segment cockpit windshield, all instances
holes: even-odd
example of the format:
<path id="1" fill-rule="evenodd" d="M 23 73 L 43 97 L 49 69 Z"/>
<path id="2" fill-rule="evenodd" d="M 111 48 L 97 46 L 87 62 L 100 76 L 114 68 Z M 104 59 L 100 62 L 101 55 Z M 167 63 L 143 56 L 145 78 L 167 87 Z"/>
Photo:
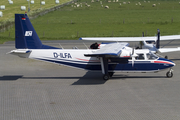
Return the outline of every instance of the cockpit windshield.
<path id="1" fill-rule="evenodd" d="M 154 54 L 150 52 L 148 53 L 147 54 L 147 59 L 152 60 L 154 60 L 158 58 L 159 57 Z"/>

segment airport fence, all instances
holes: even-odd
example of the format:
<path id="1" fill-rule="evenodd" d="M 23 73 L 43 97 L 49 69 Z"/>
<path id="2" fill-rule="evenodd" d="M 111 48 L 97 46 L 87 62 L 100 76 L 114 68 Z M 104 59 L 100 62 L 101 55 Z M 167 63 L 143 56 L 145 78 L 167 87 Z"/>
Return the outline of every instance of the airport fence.
<path id="1" fill-rule="evenodd" d="M 54 7 L 48 9 L 38 10 L 40 11 L 36 10 L 38 11 L 31 13 L 33 14 L 28 14 L 29 19 L 31 19 L 31 20 L 36 18 L 40 16 L 42 16 L 48 13 L 56 10 L 61 8 L 62 7 L 63 7 L 72 3 L 72 2 L 76 2 L 78 0 L 72 0 L 68 2 Z M 0 25 L 0 32 L 3 32 L 13 27 L 15 23 L 14 18 L 13 20 L 11 19 L 9 20 L 8 20 Z"/>

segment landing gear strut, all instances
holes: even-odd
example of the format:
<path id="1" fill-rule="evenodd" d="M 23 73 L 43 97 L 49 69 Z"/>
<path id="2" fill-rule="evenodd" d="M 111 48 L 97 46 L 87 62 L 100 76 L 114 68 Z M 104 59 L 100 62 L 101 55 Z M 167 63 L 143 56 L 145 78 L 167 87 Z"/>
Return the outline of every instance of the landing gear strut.
<path id="1" fill-rule="evenodd" d="M 108 72 L 109 76 L 112 77 L 114 73 L 115 72 Z"/>
<path id="2" fill-rule="evenodd" d="M 103 77 L 104 80 L 108 80 L 112 75 L 108 73 L 108 59 L 106 57 L 102 57 L 100 58 L 101 64 L 102 73 L 104 74 Z"/>
<path id="3" fill-rule="evenodd" d="M 169 78 L 173 77 L 173 72 L 172 71 L 174 70 L 170 69 L 166 74 L 167 77 Z"/>

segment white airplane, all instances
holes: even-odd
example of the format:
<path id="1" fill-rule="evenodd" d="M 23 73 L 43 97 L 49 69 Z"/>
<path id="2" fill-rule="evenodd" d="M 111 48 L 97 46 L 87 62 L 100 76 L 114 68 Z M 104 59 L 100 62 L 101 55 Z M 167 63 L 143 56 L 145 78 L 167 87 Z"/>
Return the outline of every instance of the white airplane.
<path id="1" fill-rule="evenodd" d="M 137 41 L 140 42 L 140 47 L 139 45 L 138 49 L 148 49 L 154 53 L 160 52 L 161 53 L 172 52 L 176 51 L 180 51 L 180 47 L 174 48 L 160 48 L 160 40 L 163 41 L 169 41 L 176 40 L 180 40 L 180 35 L 174 35 L 164 36 L 160 36 L 160 31 L 158 28 L 158 31 L 157 36 L 151 37 L 88 37 L 80 38 L 80 40 L 94 41 L 107 42 L 133 42 Z"/>
<path id="2" fill-rule="evenodd" d="M 15 45 L 16 49 L 9 52 L 9 54 L 16 55 L 23 58 L 27 58 L 39 60 L 68 66 L 82 69 L 92 71 L 102 71 L 104 80 L 108 80 L 115 72 L 143 72 L 141 73 L 150 72 L 158 72 L 165 69 L 169 69 L 166 75 L 168 77 L 173 77 L 172 68 L 176 64 L 169 60 L 164 58 L 160 58 L 147 49 L 143 49 L 135 50 L 132 48 L 128 47 L 128 43 L 114 43 L 106 44 L 100 49 L 63 49 L 45 45 L 42 44 L 28 17 L 27 14 L 15 14 Z"/>

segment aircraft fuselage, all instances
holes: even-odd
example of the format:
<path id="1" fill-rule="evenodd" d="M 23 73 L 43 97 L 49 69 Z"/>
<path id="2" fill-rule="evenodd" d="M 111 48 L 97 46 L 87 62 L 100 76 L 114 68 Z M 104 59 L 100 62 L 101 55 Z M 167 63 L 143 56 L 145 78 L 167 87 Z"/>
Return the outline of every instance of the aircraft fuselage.
<path id="1" fill-rule="evenodd" d="M 13 53 L 21 57 L 23 57 L 40 60 L 58 64 L 87 70 L 97 71 L 101 71 L 101 63 L 99 58 L 97 57 L 85 57 L 84 54 L 89 54 L 93 52 L 95 50 L 87 49 L 78 50 L 74 49 L 39 49 L 41 50 L 35 49 L 31 49 L 29 53 L 24 54 L 18 53 Z M 122 62 L 118 62 L 118 59 L 118 58 L 109 57 L 108 60 L 108 71 L 111 72 L 157 72 L 161 70 L 173 67 L 175 64 L 171 61 L 167 59 L 162 58 L 150 59 L 138 59 L 134 60 L 134 64 L 132 66 L 132 59 L 125 59 L 123 62 L 122 59 L 119 59 Z"/>

